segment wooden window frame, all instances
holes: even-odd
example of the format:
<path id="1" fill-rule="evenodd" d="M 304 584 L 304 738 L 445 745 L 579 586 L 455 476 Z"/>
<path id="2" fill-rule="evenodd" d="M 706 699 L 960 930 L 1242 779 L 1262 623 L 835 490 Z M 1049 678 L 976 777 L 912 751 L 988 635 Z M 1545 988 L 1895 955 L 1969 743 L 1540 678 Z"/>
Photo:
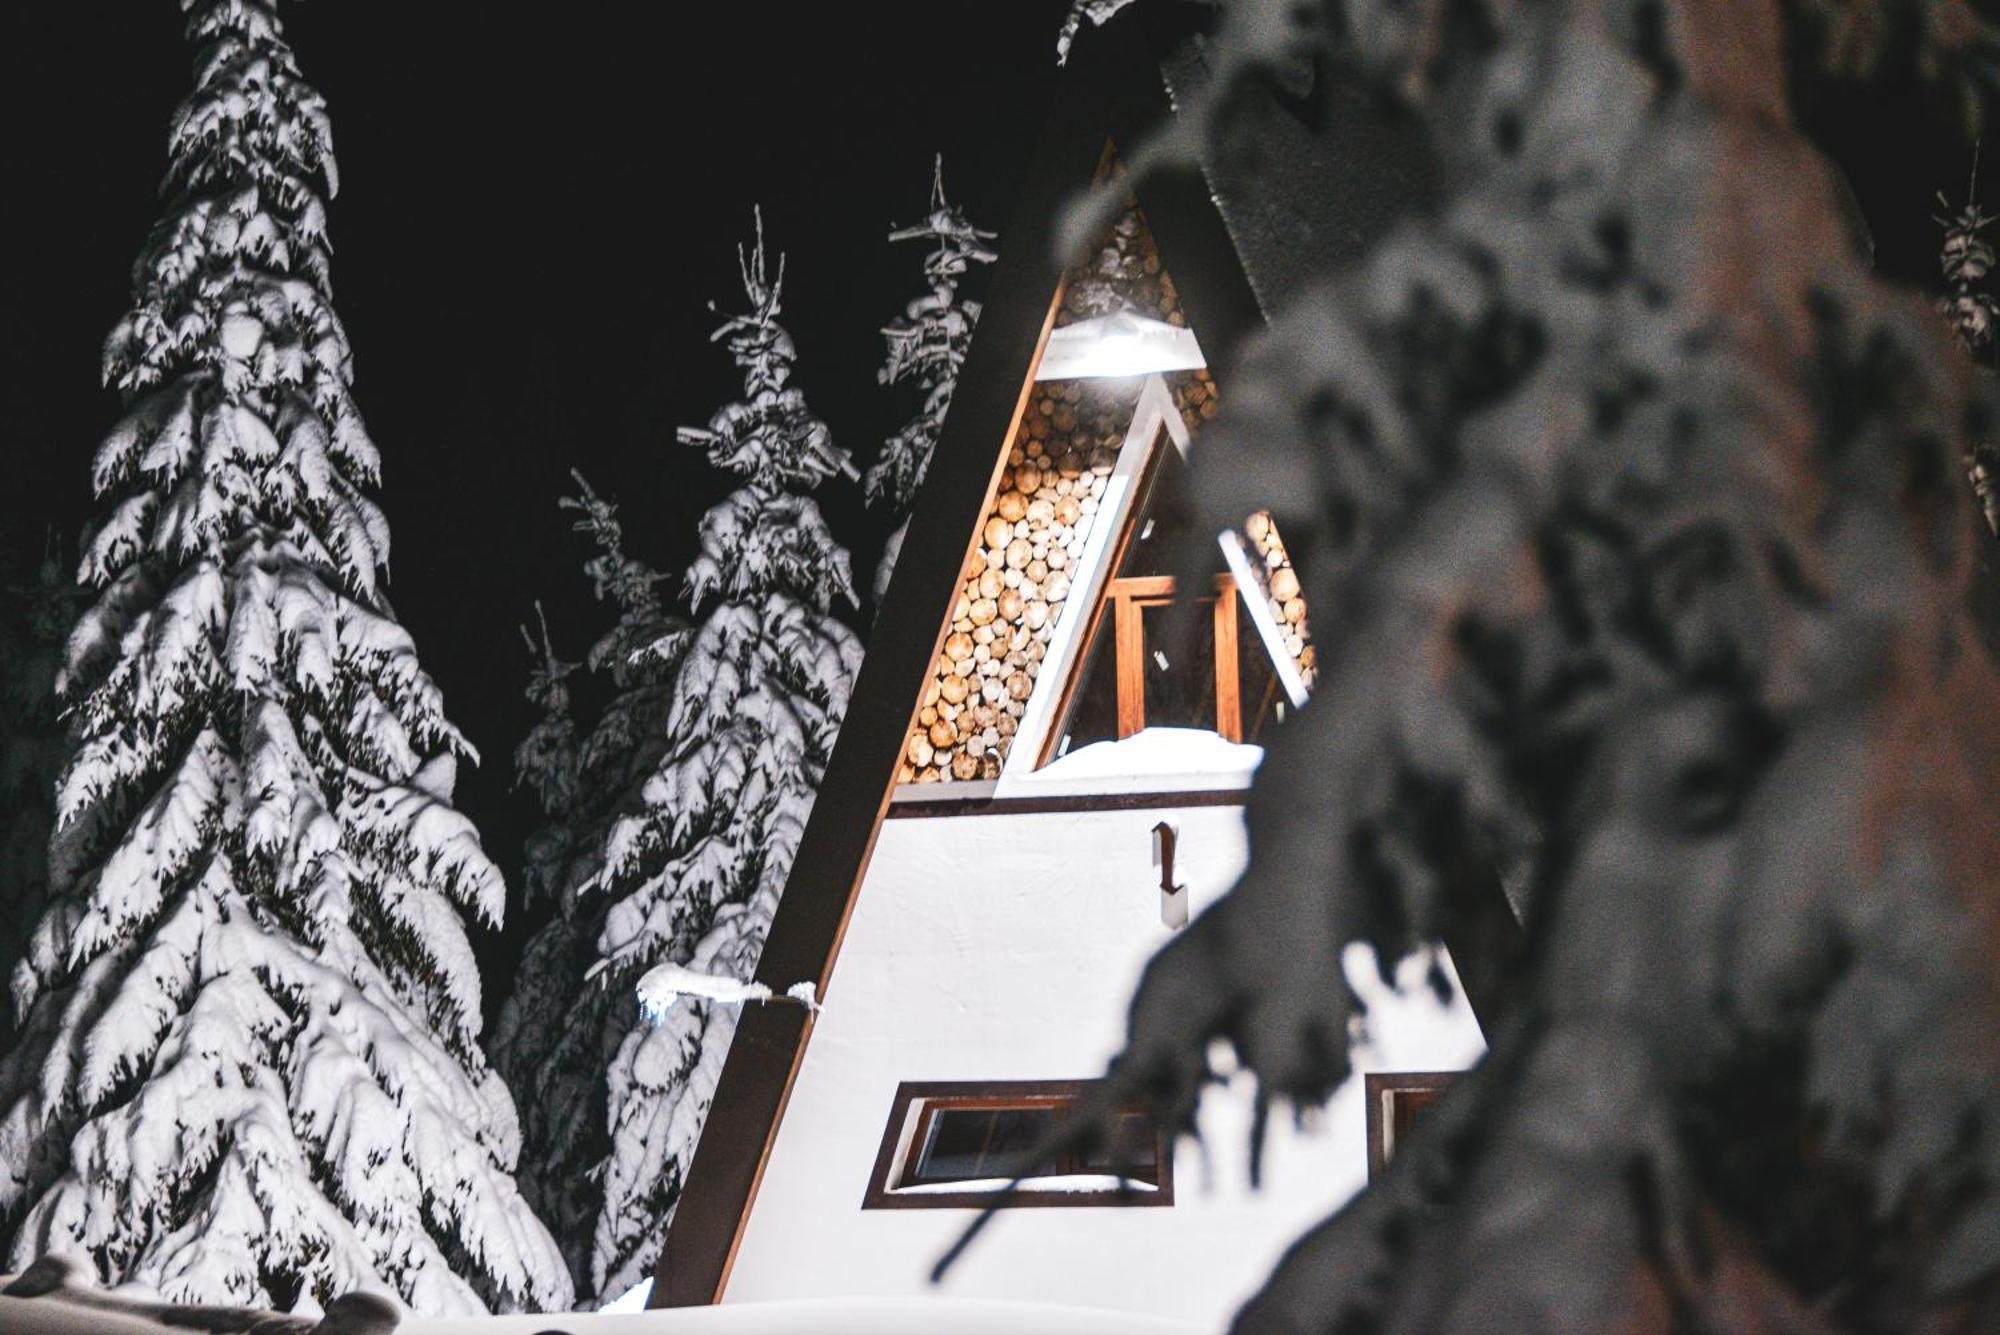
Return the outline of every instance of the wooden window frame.
<path id="1" fill-rule="evenodd" d="M 1414 1101 L 1420 1109 L 1436 1102 L 1462 1072 L 1376 1072 L 1366 1073 L 1364 1082 L 1369 1180 L 1372 1184 L 1386 1171 L 1388 1161 L 1395 1151 L 1395 1128 L 1399 1106 Z"/>
<path id="2" fill-rule="evenodd" d="M 1103 601 L 1112 607 L 1116 680 L 1117 738 L 1122 741 L 1145 728 L 1145 673 L 1146 647 L 1143 618 L 1145 610 L 1169 606 L 1175 601 L 1175 582 L 1172 576 L 1117 577 L 1110 581 Z M 1237 623 L 1237 584 L 1232 575 L 1217 574 L 1212 608 L 1215 681 L 1215 732 L 1234 744 L 1243 740 Z"/>
<path id="3" fill-rule="evenodd" d="M 1086 1080 L 1023 1081 L 905 1081 L 898 1084 L 862 1204 L 863 1209 L 925 1209 L 1171 1207 L 1173 1203 L 1173 1139 L 1163 1128 L 1156 1129 L 1156 1158 L 1160 1181 L 1149 1189 L 1071 1191 L 1023 1190 L 901 1191 L 896 1185 L 937 1110 L 947 1108 L 982 1110 L 1049 1107 L 1061 1112 L 1082 1099 L 1096 1082 Z M 1150 1115 L 1150 1110 L 1135 1107 L 1131 1111 Z"/>

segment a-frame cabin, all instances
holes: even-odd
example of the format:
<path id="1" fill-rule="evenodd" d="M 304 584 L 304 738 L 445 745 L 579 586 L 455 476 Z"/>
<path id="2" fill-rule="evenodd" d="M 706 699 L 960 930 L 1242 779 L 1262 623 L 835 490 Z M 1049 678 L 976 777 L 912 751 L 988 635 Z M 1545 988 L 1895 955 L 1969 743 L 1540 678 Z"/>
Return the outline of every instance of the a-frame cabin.
<path id="1" fill-rule="evenodd" d="M 1307 269 L 1302 257 L 1353 254 L 1425 193 L 1422 152 L 1364 117 L 1310 131 L 1268 106 L 1267 161 L 1234 173 L 1222 164 L 1125 180 L 1118 154 L 1145 141 L 1204 76 L 1200 37 L 1162 27 L 1140 8 L 1081 38 L 1040 141 L 828 771 L 757 973 L 775 991 L 812 981 L 824 1009 L 752 1005 L 740 1020 L 651 1295 L 653 1306 L 925 1292 L 930 1266 L 972 1219 L 982 1186 L 1117 1049 L 1138 970 L 1187 916 L 1226 891 L 1246 860 L 1242 800 L 1264 736 L 1309 694 L 1315 632 L 1280 539 L 1263 515 L 1215 542 L 1214 581 L 1193 637 L 1170 642 L 1159 610 L 1174 593 L 1158 553 L 1180 535 L 1182 462 L 1229 384 L 1229 356 Z M 1135 1113 L 1125 1183 L 1097 1163 L 1061 1164 L 1014 1200 L 948 1279 L 949 1294 L 1154 1313 L 1214 1325 L 1253 1290 L 1287 1243 L 1354 1191 L 1438 1081 L 1389 1077 L 1345 1089 L 1316 1131 L 1273 1130 L 1262 1191 L 1244 1181 L 1249 1091 L 1220 1089 L 1205 1104 L 1206 1149 L 1168 1145 Z M 1356 1064 L 1408 1073 L 1462 1069 L 1484 1049 L 1472 1008 L 1417 990 L 1373 999 L 1377 1034 Z M 1125 209 L 1081 256 L 1056 257 L 1058 219 L 1093 181 L 1131 193 Z"/>

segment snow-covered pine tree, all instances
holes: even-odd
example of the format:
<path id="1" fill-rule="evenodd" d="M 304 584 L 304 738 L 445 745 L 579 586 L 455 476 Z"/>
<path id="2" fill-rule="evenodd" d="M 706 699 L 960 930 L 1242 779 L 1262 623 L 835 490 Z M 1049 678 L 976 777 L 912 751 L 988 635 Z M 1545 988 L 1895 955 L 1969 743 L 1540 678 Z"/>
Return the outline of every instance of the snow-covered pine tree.
<path id="1" fill-rule="evenodd" d="M 612 827 L 600 881 L 610 898 L 600 975 L 626 1006 L 628 1031 L 608 1074 L 610 1155 L 603 1167 L 604 1204 L 594 1239 L 593 1280 L 599 1294 L 616 1294 L 645 1278 L 658 1258 L 662 1229 L 675 1203 L 734 1028 L 734 1014 L 720 1005 L 680 1004 L 658 1026 L 640 1020 L 631 987 L 644 969 L 668 959 L 705 973 L 750 978 L 835 737 L 862 651 L 856 636 L 830 613 L 836 598 L 855 603 L 848 559 L 809 493 L 848 462 L 790 380 L 796 349 L 778 322 L 784 262 L 769 274 L 759 213 L 754 248 L 738 257 L 749 312 L 726 319 L 716 332 L 744 376 L 742 398 L 716 411 L 706 429 L 682 429 L 679 438 L 746 482 L 702 518 L 699 554 L 686 574 L 686 593 L 701 618 L 672 692 L 666 757 L 644 786 L 644 808 Z"/>
<path id="2" fill-rule="evenodd" d="M 16 570 L 11 563 L 0 577 L 0 977 L 10 973 L 24 954 L 30 929 L 46 905 L 48 840 L 53 824 L 52 795 L 71 748 L 56 703 L 55 683 L 62 664 L 64 644 L 79 612 L 82 594 L 69 575 L 51 537 L 48 550 L 33 573 Z M 19 1018 L 10 1003 L 0 1006 L 0 1046 L 7 1046 Z"/>
<path id="3" fill-rule="evenodd" d="M 288 1307 L 379 1284 L 424 1313 L 562 1307 L 571 1297 L 559 1250 L 522 1201 L 511 1174 L 519 1144 L 514 1104 L 477 1047 L 482 987 L 461 911 L 497 922 L 505 886 L 451 799 L 457 758 L 470 755 L 377 581 L 388 557 L 388 525 L 371 498 L 379 461 L 351 394 L 350 348 L 329 300 L 324 198 L 337 184 L 324 100 L 301 76 L 271 0 L 185 0 L 197 85 L 172 120 L 165 214 L 135 264 L 133 307 L 108 338 L 103 369 L 128 410 L 97 451 L 93 480 L 110 511 L 82 557 L 81 579 L 103 590 L 71 636 L 60 692 L 75 718 L 77 748 L 57 791 L 50 902 L 12 983 L 29 1032 L 0 1071 L 0 1193 L 14 1265 L 59 1248 L 87 1253 L 106 1280 L 143 1282 L 175 1300 Z"/>
<path id="4" fill-rule="evenodd" d="M 520 629 L 524 644 L 536 659 L 524 695 L 544 712 L 514 751 L 514 786 L 532 788 L 547 820 L 524 840 L 523 899 L 529 903 L 553 896 L 573 855 L 576 838 L 571 822 L 578 805 L 580 743 L 568 679 L 582 664 L 562 660 L 556 654 L 540 601 L 536 602 L 539 638 L 524 625 Z M 498 1050 L 498 1031 L 491 1046 Z"/>
<path id="5" fill-rule="evenodd" d="M 889 241 L 926 240 L 936 243 L 923 265 L 931 290 L 907 304 L 904 314 L 882 330 L 888 350 L 877 380 L 885 386 L 913 381 L 923 397 L 918 413 L 887 441 L 865 478 L 869 502 L 887 502 L 905 518 L 890 537 L 878 565 L 872 591 L 877 606 L 885 592 L 907 528 L 907 512 L 928 467 L 981 308 L 977 302 L 959 300 L 956 288 L 972 263 L 990 263 L 997 257 L 987 244 L 996 234 L 973 227 L 960 207 L 949 204 L 943 191 L 941 154 L 935 159 L 930 212 L 921 223 L 890 231 Z"/>
<path id="6" fill-rule="evenodd" d="M 558 1237 L 583 1309 L 600 1305 L 590 1271 L 591 1239 L 603 1197 L 593 1170 L 611 1152 L 606 1125 L 606 1071 L 629 1030 L 632 998 L 590 977 L 608 905 L 604 896 L 580 893 L 597 871 L 610 822 L 641 805 L 640 788 L 664 755 L 672 677 L 688 636 L 685 623 L 667 614 L 658 587 L 665 577 L 627 553 L 615 507 L 575 474 L 580 494 L 560 500 L 599 548 L 585 566 L 597 597 L 617 609 L 618 622 L 591 648 L 589 666 L 609 679 L 612 695 L 594 725 L 580 738 L 571 715 L 567 679 L 575 666 L 556 659 L 545 628 L 527 694 L 545 713 L 515 754 L 517 780 L 535 786 L 547 819 L 525 844 L 526 899 L 552 901 L 553 917 L 532 937 L 489 1046 L 522 1111 L 523 1150 L 519 1179 L 524 1196 Z"/>
<path id="7" fill-rule="evenodd" d="M 1995 250 L 1984 234 L 1996 220 L 1977 204 L 1978 154 L 1976 147 L 1965 203 L 1958 212 L 1934 219 L 1946 230 L 1939 257 L 1942 275 L 1949 288 L 1937 305 L 1960 344 L 1985 373 L 1992 373 L 1996 328 L 2000 326 L 2000 303 L 1987 288 L 1996 261 Z M 1964 464 L 1990 531 L 2000 535 L 2000 449 L 1982 440 L 1973 449 Z M 1941 208 L 1951 208 L 1942 191 L 1936 197 Z"/>
<path id="8" fill-rule="evenodd" d="M 1069 53 L 1084 24 L 1100 26 L 1109 21 L 1134 0 L 1071 0 L 1071 4 L 1059 31 L 1056 47 L 1058 64 L 1066 64 Z"/>

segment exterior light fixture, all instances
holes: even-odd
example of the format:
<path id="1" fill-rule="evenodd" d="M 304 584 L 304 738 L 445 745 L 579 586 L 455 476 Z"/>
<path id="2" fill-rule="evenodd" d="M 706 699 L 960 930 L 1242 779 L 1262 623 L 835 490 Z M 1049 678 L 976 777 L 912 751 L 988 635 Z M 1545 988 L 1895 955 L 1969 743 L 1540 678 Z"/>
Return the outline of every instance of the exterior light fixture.
<path id="1" fill-rule="evenodd" d="M 1127 311 L 1112 315 L 1084 320 L 1054 330 L 1049 336 L 1035 377 L 1039 381 L 1096 378 L 1131 378 L 1157 373 L 1203 369 L 1207 364 L 1192 330 Z"/>

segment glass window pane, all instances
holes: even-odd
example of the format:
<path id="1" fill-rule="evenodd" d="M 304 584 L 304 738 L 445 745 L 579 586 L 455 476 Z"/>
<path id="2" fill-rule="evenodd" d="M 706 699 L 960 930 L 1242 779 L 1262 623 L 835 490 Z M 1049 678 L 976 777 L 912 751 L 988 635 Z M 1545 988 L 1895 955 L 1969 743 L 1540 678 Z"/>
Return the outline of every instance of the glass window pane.
<path id="1" fill-rule="evenodd" d="M 1082 662 L 1082 677 L 1067 718 L 1059 732 L 1055 757 L 1097 742 L 1115 740 L 1117 736 L 1117 679 L 1114 614 L 1111 608 L 1106 606 Z"/>
<path id="2" fill-rule="evenodd" d="M 1412 1132 L 1418 1119 L 1443 1097 L 1444 1089 L 1410 1089 L 1398 1091 L 1392 1100 L 1391 1145 L 1398 1145 Z"/>
<path id="3" fill-rule="evenodd" d="M 1146 727 L 1171 727 L 1215 730 L 1217 719 L 1215 646 L 1213 609 L 1215 600 L 1212 594 L 1187 607 L 1172 603 L 1147 604 L 1141 611 L 1144 627 L 1144 714 Z M 1177 637 L 1171 633 L 1177 620 L 1186 633 Z"/>
<path id="4" fill-rule="evenodd" d="M 1178 577 L 1175 564 L 1189 544 L 1204 545 L 1196 533 L 1198 515 L 1190 497 L 1188 468 L 1178 449 L 1163 436 L 1158 440 L 1117 566 L 1106 590 L 1106 601 L 1080 663 L 1080 676 L 1053 739 L 1052 758 L 1119 736 L 1120 653 L 1114 609 L 1122 587 L 1141 619 L 1143 633 L 1137 668 L 1144 684 L 1136 716 L 1143 726 L 1218 730 L 1217 675 L 1213 584 L 1205 582 L 1191 607 L 1171 606 L 1159 588 L 1163 577 Z M 1232 605 L 1236 618 L 1238 716 L 1220 730 L 1250 743 L 1279 726 L 1291 710 L 1268 647 L 1250 617 Z M 1285 602 L 1276 602 L 1270 612 L 1285 633 L 1292 633 Z M 1220 575 L 1227 569 L 1219 546 L 1210 546 L 1210 576 Z M 1273 598 L 1261 577 L 1251 596 L 1267 604 Z M 1188 632 L 1178 638 L 1169 633 L 1177 616 Z M 1262 527 L 1275 544 L 1275 530 L 1266 519 Z M 1261 545 L 1253 555 L 1270 559 Z"/>
<path id="5" fill-rule="evenodd" d="M 1053 1126 L 1056 1110 L 1052 1105 L 1010 1108 L 937 1108 L 930 1116 L 927 1134 L 907 1177 L 914 1183 L 1004 1177 L 1016 1169 L 1023 1155 L 1041 1141 Z"/>
<path id="6" fill-rule="evenodd" d="M 1158 1185 L 1158 1132 L 1152 1118 L 1144 1113 L 1128 1112 L 1119 1116 L 1115 1141 L 1110 1145 L 1084 1153 L 1080 1159 L 1081 1170 L 1092 1173 L 1117 1173 L 1137 1181 Z"/>
<path id="7" fill-rule="evenodd" d="M 1269 652 L 1256 626 L 1248 615 L 1238 615 L 1238 672 L 1244 742 L 1269 745 L 1272 734 L 1294 715 Z"/>
<path id="8" fill-rule="evenodd" d="M 1188 489 L 1188 468 L 1179 449 L 1163 434 L 1155 441 L 1155 453 L 1145 494 L 1140 503 L 1138 517 L 1116 575 L 1125 578 L 1176 574 L 1173 564 L 1177 550 L 1194 532 L 1195 512 Z M 1219 553 L 1216 568 L 1221 569 Z"/>
<path id="9" fill-rule="evenodd" d="M 1177 447 L 1163 433 L 1154 443 L 1154 454 L 1113 581 L 1171 576 L 1178 545 L 1193 531 L 1194 511 L 1187 493 L 1187 467 Z M 1181 650 L 1164 638 L 1165 609 L 1144 610 L 1146 674 L 1144 725 L 1214 728 L 1214 675 L 1212 629 L 1201 631 L 1201 640 Z M 1058 731 L 1057 755 L 1118 737 L 1118 657 L 1114 608 L 1107 602 L 1081 663 L 1082 678 Z M 1175 681 L 1191 663 L 1206 681 Z M 1206 706 L 1188 702 L 1206 692 Z M 1223 569 L 1218 551 L 1215 570 Z"/>

